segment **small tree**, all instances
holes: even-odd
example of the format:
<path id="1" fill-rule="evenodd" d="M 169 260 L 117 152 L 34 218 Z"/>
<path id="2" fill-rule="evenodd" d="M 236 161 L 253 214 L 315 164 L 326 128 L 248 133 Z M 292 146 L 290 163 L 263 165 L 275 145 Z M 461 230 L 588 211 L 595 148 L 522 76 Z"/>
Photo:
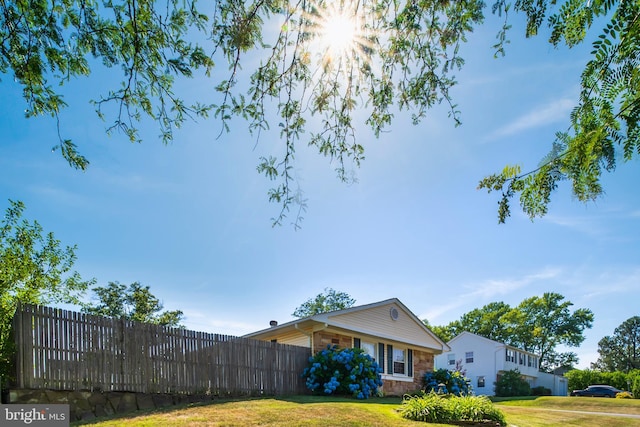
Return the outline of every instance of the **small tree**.
<path id="1" fill-rule="evenodd" d="M 73 269 L 76 258 L 76 246 L 63 246 L 52 232 L 45 233 L 41 225 L 36 221 L 31 222 L 22 218 L 25 207 L 23 203 L 10 200 L 4 219 L 0 220 L 0 374 L 5 380 L 10 375 L 12 356 L 15 348 L 11 334 L 11 324 L 18 303 L 29 304 L 70 303 L 76 304 L 88 285 L 92 284 L 94 280 L 86 281 Z"/>
<path id="2" fill-rule="evenodd" d="M 495 394 L 500 397 L 523 396 L 527 396 L 531 394 L 531 389 L 529 384 L 524 380 L 519 371 L 520 370 L 515 369 L 503 373 L 495 383 Z"/>
<path id="3" fill-rule="evenodd" d="M 319 294 L 314 299 L 309 299 L 297 308 L 292 315 L 299 318 L 307 317 L 322 313 L 349 308 L 355 304 L 355 300 L 349 294 L 329 288 L 325 288 L 323 293 Z"/>
<path id="4" fill-rule="evenodd" d="M 148 286 L 143 286 L 137 282 L 132 283 L 128 288 L 118 282 L 109 282 L 108 286 L 92 288 L 99 302 L 84 304 L 82 309 L 83 313 L 108 317 L 119 318 L 173 327 L 181 327 L 180 322 L 183 316 L 183 312 L 179 310 L 162 312 L 163 306 L 159 299 L 151 293 Z"/>
<path id="5" fill-rule="evenodd" d="M 306 385 L 312 392 L 322 392 L 326 394 L 340 394 L 351 395 L 359 399 L 366 399 L 375 394 L 378 387 L 382 386 L 381 374 L 382 370 L 374 360 L 361 349 L 355 348 L 340 349 L 335 346 L 328 346 L 327 349 L 322 350 L 309 359 L 309 366 L 303 370 L 303 375 L 306 379 Z"/>

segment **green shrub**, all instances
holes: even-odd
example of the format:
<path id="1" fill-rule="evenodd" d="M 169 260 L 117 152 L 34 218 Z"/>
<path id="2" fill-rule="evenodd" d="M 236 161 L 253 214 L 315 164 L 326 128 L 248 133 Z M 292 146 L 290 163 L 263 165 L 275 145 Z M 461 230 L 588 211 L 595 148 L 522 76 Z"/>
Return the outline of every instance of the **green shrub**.
<path id="1" fill-rule="evenodd" d="M 502 427 L 506 425 L 506 420 L 504 414 L 498 409 L 493 404 L 486 396 L 467 396 L 439 395 L 434 392 L 430 392 L 417 396 L 405 396 L 399 410 L 402 417 L 411 420 L 438 423 L 475 422 L 491 421 L 499 423 Z"/>
<path id="2" fill-rule="evenodd" d="M 495 395 L 499 397 L 523 396 L 527 396 L 531 394 L 531 389 L 529 385 L 522 377 L 518 369 L 503 372 L 498 381 L 494 383 L 495 385 Z"/>
<path id="3" fill-rule="evenodd" d="M 470 380 L 465 377 L 460 371 L 450 371 L 446 369 L 439 369 L 432 372 L 427 372 L 424 377 L 425 392 L 429 393 L 429 392 L 433 391 L 437 393 L 449 394 L 450 393 L 458 396 L 470 394 L 472 389 L 470 384 Z"/>
<path id="4" fill-rule="evenodd" d="M 550 389 L 542 386 L 538 386 L 531 389 L 531 395 L 536 396 L 550 396 L 552 392 Z"/>
<path id="5" fill-rule="evenodd" d="M 306 387 L 315 392 L 324 392 L 324 394 L 348 394 L 360 399 L 366 399 L 375 394 L 382 384 L 381 375 L 382 370 L 374 360 L 361 349 L 353 348 L 340 349 L 335 346 L 328 346 L 327 349 L 321 351 L 309 358 L 309 366 L 303 370 L 303 375 L 306 379 Z"/>

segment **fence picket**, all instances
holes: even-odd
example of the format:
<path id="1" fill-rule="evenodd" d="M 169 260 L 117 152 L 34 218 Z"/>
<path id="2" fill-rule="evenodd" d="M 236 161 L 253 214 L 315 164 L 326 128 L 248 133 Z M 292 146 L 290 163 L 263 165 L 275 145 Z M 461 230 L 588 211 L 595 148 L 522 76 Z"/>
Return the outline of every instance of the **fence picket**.
<path id="1" fill-rule="evenodd" d="M 108 318 L 41 306 L 20 305 L 14 317 L 13 325 L 17 351 L 16 360 L 16 385 L 21 388 L 65 390 L 117 391 L 197 394 L 206 392 L 221 395 L 244 394 L 292 394 L 305 393 L 305 385 L 300 375 L 307 363 L 310 352 L 308 348 L 161 326 Z"/>

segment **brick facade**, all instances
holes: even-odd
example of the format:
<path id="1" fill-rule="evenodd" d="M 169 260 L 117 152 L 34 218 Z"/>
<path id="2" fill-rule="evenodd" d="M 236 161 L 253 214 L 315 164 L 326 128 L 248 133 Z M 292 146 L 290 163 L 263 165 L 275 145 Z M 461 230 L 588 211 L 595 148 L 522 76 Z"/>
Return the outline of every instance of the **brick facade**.
<path id="1" fill-rule="evenodd" d="M 337 345 L 340 348 L 349 348 L 353 347 L 353 340 L 351 336 L 342 335 L 335 333 L 331 333 L 323 331 L 315 332 L 313 336 L 313 346 L 312 353 L 314 354 L 327 348 L 327 346 Z"/>
<path id="2" fill-rule="evenodd" d="M 434 354 L 413 349 L 413 381 L 400 381 L 388 379 L 384 379 L 382 390 L 385 395 L 394 396 L 401 396 L 407 393 L 411 393 L 423 388 L 423 379 L 426 372 L 434 371 Z M 313 354 L 326 349 L 328 345 L 336 345 L 340 348 L 349 348 L 353 346 L 353 337 L 325 331 L 314 332 L 313 339 Z"/>
<path id="3" fill-rule="evenodd" d="M 387 379 L 383 380 L 383 393 L 388 396 L 401 396 L 407 393 L 411 393 L 416 391 L 422 389 L 424 385 L 423 380 L 425 373 L 433 371 L 434 367 L 434 355 L 423 351 L 413 350 L 413 360 L 414 364 L 413 369 L 413 381 L 399 381 Z"/>

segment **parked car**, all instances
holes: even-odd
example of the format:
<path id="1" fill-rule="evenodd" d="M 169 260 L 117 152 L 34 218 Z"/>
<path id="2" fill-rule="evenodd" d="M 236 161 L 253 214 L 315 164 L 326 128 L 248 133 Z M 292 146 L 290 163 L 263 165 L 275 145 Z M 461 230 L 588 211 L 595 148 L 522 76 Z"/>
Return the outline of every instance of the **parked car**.
<path id="1" fill-rule="evenodd" d="M 574 390 L 569 394 L 572 396 L 600 397 L 615 398 L 617 393 L 623 392 L 622 391 L 611 386 L 605 385 L 592 385 L 583 390 Z"/>

